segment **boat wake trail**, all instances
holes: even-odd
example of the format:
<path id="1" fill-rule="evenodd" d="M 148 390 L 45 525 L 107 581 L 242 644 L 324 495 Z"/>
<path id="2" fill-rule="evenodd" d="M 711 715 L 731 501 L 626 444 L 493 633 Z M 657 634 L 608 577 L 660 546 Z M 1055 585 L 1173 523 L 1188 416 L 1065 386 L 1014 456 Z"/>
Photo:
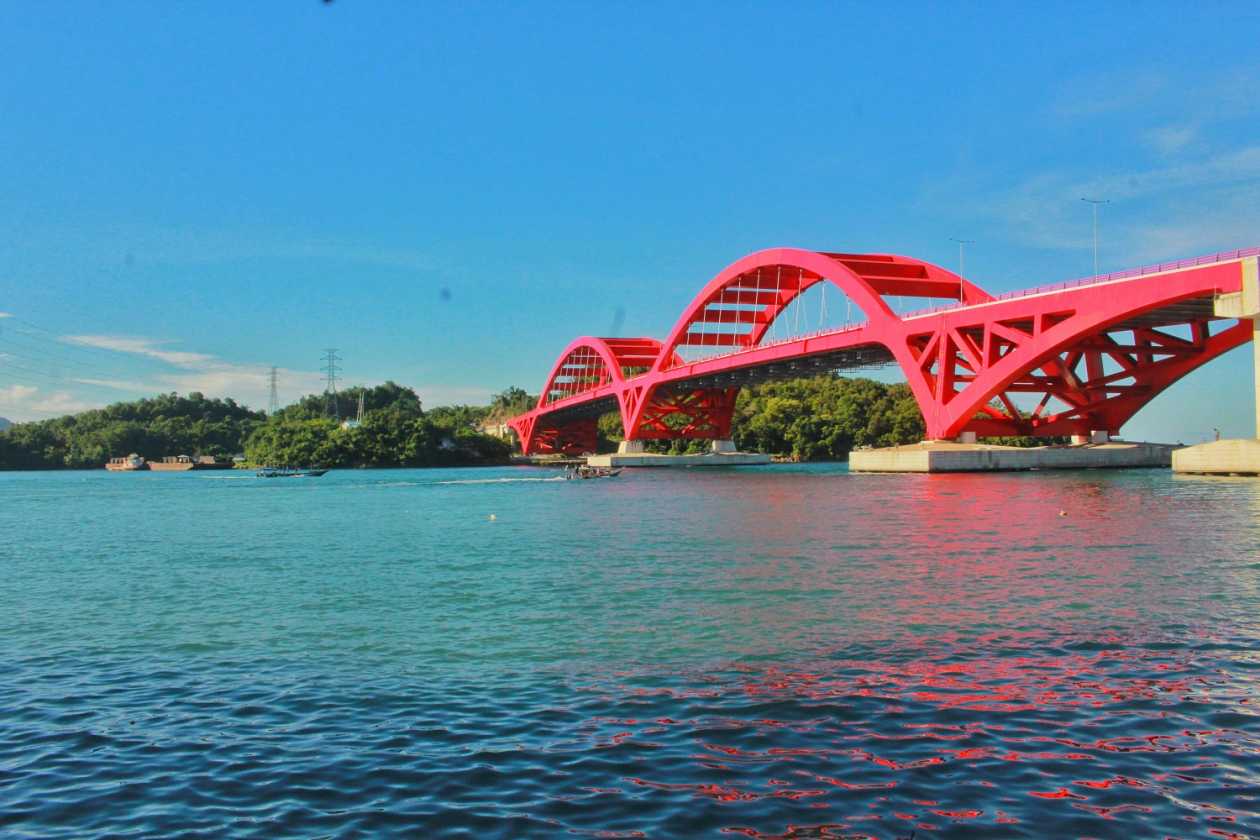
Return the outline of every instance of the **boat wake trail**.
<path id="1" fill-rule="evenodd" d="M 487 479 L 468 479 L 441 481 L 435 483 L 439 485 L 467 485 L 513 483 L 532 483 L 566 481 L 564 475 L 544 478 L 513 478 L 507 477 Z"/>

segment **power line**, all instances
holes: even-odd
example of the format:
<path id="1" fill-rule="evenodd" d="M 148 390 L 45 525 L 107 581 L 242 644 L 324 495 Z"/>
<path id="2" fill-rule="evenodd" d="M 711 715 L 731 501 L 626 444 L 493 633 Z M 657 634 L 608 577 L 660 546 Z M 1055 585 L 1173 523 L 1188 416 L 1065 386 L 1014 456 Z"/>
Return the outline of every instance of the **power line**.
<path id="1" fill-rule="evenodd" d="M 110 378 L 116 376 L 116 372 L 110 371 L 95 365 L 91 365 L 79 360 L 65 357 L 26 343 L 15 341 L 8 335 L 0 335 L 0 351 L 15 358 L 20 358 L 39 363 L 47 362 L 58 367 L 68 367 L 99 378 Z M 15 352 L 6 352 L 11 350 Z"/>
<path id="2" fill-rule="evenodd" d="M 134 361 L 156 363 L 160 360 L 141 354 L 129 353 L 125 351 L 82 343 L 72 340 L 68 337 L 15 316 L 4 320 L 14 322 L 27 329 L 10 330 L 10 335 L 16 333 L 30 339 L 51 345 L 59 350 L 67 350 L 77 352 L 96 361 L 106 358 L 116 360 L 121 352 L 133 358 Z M 36 332 L 47 334 L 41 336 Z"/>
<path id="3" fill-rule="evenodd" d="M 268 414 L 273 415 L 279 410 L 279 404 L 277 384 L 277 367 L 273 365 L 270 369 L 269 376 L 269 401 Z"/>
<path id="4" fill-rule="evenodd" d="M 337 348 L 327 348 L 323 357 L 324 364 L 320 369 L 326 373 L 326 386 L 325 390 L 326 400 L 326 409 L 330 417 L 339 421 L 339 410 L 336 385 L 337 381 L 337 374 L 341 369 L 336 363 L 342 360 L 337 354 Z"/>

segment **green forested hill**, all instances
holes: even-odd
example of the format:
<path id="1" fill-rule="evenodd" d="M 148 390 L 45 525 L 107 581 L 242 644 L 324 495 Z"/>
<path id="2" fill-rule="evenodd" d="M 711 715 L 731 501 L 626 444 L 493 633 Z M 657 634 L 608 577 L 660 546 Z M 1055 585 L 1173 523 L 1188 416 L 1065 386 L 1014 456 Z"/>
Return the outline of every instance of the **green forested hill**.
<path id="1" fill-rule="evenodd" d="M 505 462 L 513 449 L 507 442 L 477 431 L 482 422 L 497 421 L 529 409 L 536 399 L 515 387 L 496 395 L 489 406 L 444 406 L 425 410 L 414 390 L 391 382 L 371 388 L 350 388 L 339 395 L 335 420 L 323 395 L 310 395 L 268 417 L 229 400 L 209 399 L 195 392 L 185 397 L 169 394 L 41 422 L 19 423 L 0 434 L 0 469 L 100 468 L 109 458 L 135 452 L 151 460 L 176 454 L 229 456 L 243 452 L 250 463 L 330 466 L 334 467 L 462 465 Z M 735 410 L 734 435 L 738 448 L 810 460 L 843 459 L 856 447 L 917 442 L 923 435 L 922 418 L 907 385 L 823 375 L 751 386 L 742 390 Z M 615 413 L 600 420 L 601 448 L 614 448 L 621 435 L 620 422 Z M 705 448 L 707 441 L 653 443 L 654 447 L 680 452 Z M 363 422 L 345 424 L 356 417 L 360 393 L 364 403 Z"/>
<path id="2" fill-rule="evenodd" d="M 45 421 L 17 424 L 0 434 L 0 469 L 99 468 L 110 458 L 135 452 L 151 460 L 177 454 L 231 456 L 243 452 L 251 463 L 334 466 L 416 466 L 472 464 L 506 461 L 511 451 L 507 443 L 475 429 L 496 407 L 439 407 L 425 412 L 414 390 L 389 382 L 372 388 L 350 388 L 339 395 L 337 419 L 330 416 L 324 395 L 310 395 L 270 417 L 229 400 L 209 399 L 196 392 L 185 397 L 169 394 Z M 360 394 L 365 398 L 363 424 L 348 428 L 342 422 L 355 418 Z M 517 388 L 495 399 L 511 402 Z"/>
<path id="3" fill-rule="evenodd" d="M 845 460 L 852 449 L 865 446 L 880 447 L 921 441 L 924 431 L 922 415 L 907 384 L 888 384 L 865 378 L 846 378 L 831 373 L 743 387 L 737 400 L 732 431 L 737 448 L 805 460 Z M 706 451 L 709 441 L 649 441 L 649 449 L 678 453 Z M 601 445 L 613 447 L 621 436 L 620 418 L 614 413 L 600 419 Z"/>
<path id="4" fill-rule="evenodd" d="M 771 382 L 743 389 L 737 402 L 734 421 L 734 440 L 740 449 L 792 456 L 804 460 L 845 460 L 852 449 L 868 446 L 881 447 L 922 441 L 925 429 L 921 413 L 908 384 L 888 384 L 869 379 L 823 375 L 814 377 Z"/>
<path id="5" fill-rule="evenodd" d="M 512 446 L 498 438 L 480 433 L 476 428 L 490 413 L 493 407 L 445 406 L 425 411 L 416 393 L 411 389 L 389 382 L 369 389 L 351 388 L 338 395 L 337 420 L 332 419 L 325 396 L 311 395 L 273 415 L 245 441 L 244 454 L 254 464 L 345 466 L 418 466 L 463 465 L 507 462 Z M 339 422 L 355 418 L 360 392 L 364 401 L 363 424 L 346 428 Z"/>
<path id="6" fill-rule="evenodd" d="M 154 459 L 167 455 L 188 454 L 228 456 L 239 452 L 243 440 L 265 420 L 265 416 L 227 399 L 209 399 L 195 392 L 185 397 L 172 394 L 112 405 L 105 408 L 38 422 L 16 423 L 0 435 L 0 469 L 42 469 L 100 467 L 110 458 L 135 452 Z"/>

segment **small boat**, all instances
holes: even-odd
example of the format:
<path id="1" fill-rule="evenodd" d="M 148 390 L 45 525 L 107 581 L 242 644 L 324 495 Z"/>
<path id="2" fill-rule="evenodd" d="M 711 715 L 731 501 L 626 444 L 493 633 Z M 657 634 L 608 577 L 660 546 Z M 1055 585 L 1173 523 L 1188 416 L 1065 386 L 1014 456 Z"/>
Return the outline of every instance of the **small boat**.
<path id="1" fill-rule="evenodd" d="M 230 469 L 234 466 L 230 461 L 221 461 L 211 456 L 198 456 L 194 459 L 188 455 L 164 456 L 160 462 L 154 461 L 149 461 L 149 469 L 156 471 L 180 471 Z"/>
<path id="2" fill-rule="evenodd" d="M 276 467 L 264 467 L 256 472 L 256 477 L 265 478 L 290 477 L 318 477 L 324 475 L 329 469 Z"/>
<path id="3" fill-rule="evenodd" d="M 584 466 L 580 466 L 572 470 L 566 470 L 566 478 L 571 479 L 584 479 L 613 478 L 620 474 L 623 468 L 608 468 Z"/>
<path id="4" fill-rule="evenodd" d="M 126 457 L 116 457 L 112 458 L 105 464 L 105 468 L 110 471 L 143 471 L 149 469 L 149 465 L 144 458 L 134 452 Z"/>

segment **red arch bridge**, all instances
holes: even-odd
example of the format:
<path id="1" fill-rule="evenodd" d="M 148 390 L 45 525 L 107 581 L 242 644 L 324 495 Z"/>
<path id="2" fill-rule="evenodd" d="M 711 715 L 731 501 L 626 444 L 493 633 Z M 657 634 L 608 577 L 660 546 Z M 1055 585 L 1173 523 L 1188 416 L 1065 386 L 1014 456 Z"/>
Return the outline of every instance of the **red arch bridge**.
<path id="1" fill-rule="evenodd" d="M 664 339 L 578 337 L 559 354 L 534 409 L 509 420 L 526 454 L 594 452 L 598 416 L 618 411 L 627 441 L 676 438 L 729 439 L 736 396 L 745 383 L 891 364 L 899 365 L 920 407 L 929 439 L 950 439 L 967 434 L 1028 436 L 1114 434 L 1141 408 L 1178 378 L 1252 338 L 1252 322 L 1216 317 L 1213 303 L 1218 295 L 1241 292 L 1244 274 L 1255 271 L 1259 249 L 1228 252 L 995 296 L 954 273 L 925 261 L 896 255 L 832 253 L 778 247 L 750 254 L 727 267 L 702 288 Z M 927 309 L 902 311 L 907 300 L 935 304 Z"/>

